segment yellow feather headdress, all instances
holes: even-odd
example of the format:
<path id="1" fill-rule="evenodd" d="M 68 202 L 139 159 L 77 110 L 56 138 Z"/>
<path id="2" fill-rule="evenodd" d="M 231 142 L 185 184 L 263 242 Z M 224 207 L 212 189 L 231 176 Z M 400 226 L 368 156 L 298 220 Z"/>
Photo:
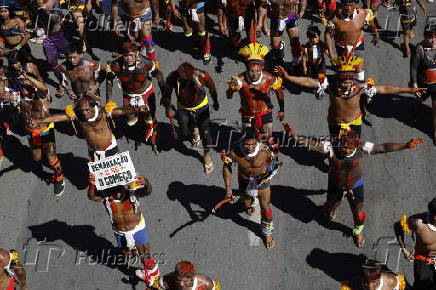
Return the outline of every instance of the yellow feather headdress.
<path id="1" fill-rule="evenodd" d="M 251 44 L 245 46 L 240 49 L 238 53 L 245 58 L 247 62 L 254 61 L 258 61 L 263 62 L 266 54 L 270 51 L 269 50 L 265 45 L 258 43 L 249 43 Z"/>
<path id="2" fill-rule="evenodd" d="M 347 57 L 343 56 L 338 56 L 340 57 L 332 57 L 331 61 L 334 66 L 336 71 L 349 72 L 353 72 L 355 71 L 357 66 L 363 62 L 363 58 L 356 56 L 351 56 Z"/>

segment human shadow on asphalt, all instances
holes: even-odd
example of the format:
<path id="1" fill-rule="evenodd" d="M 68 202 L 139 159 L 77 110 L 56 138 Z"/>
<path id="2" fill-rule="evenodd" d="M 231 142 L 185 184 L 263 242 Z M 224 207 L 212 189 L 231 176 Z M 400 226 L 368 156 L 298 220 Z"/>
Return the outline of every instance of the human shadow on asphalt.
<path id="1" fill-rule="evenodd" d="M 372 101 L 367 107 L 368 111 L 378 117 L 383 118 L 393 118 L 409 127 L 414 128 L 431 137 L 432 109 L 425 104 L 419 103 L 418 108 L 419 114 L 415 120 L 415 107 L 417 103 L 414 97 L 395 95 L 384 95 L 379 97 L 375 96 Z"/>
<path id="2" fill-rule="evenodd" d="M 352 229 L 340 223 L 332 221 L 326 218 L 322 213 L 319 206 L 318 206 L 307 196 L 324 194 L 327 191 L 322 189 L 316 190 L 298 189 L 290 186 L 272 185 L 271 188 L 271 203 L 276 207 L 285 213 L 287 213 L 303 223 L 308 223 L 314 221 L 323 227 L 330 230 L 342 232 L 345 237 L 350 237 L 352 233 Z"/>
<path id="3" fill-rule="evenodd" d="M 127 283 L 126 279 L 121 279 L 125 284 L 137 285 L 139 280 L 134 275 L 135 268 L 129 267 L 128 266 L 123 257 L 124 257 L 120 250 L 114 246 L 111 242 L 102 236 L 98 236 L 95 232 L 95 227 L 90 225 L 70 225 L 62 221 L 55 219 L 39 225 L 34 225 L 27 227 L 31 232 L 31 236 L 38 241 L 53 242 L 61 240 L 75 250 L 83 252 L 83 253 L 76 252 L 76 257 L 80 254 L 86 255 L 87 258 L 94 264 L 98 264 L 103 265 L 112 269 L 117 269 L 125 275 L 129 276 L 129 280 Z"/>
<path id="4" fill-rule="evenodd" d="M 308 148 L 300 146 L 294 146 L 295 142 L 294 140 L 290 139 L 289 134 L 283 135 L 283 132 L 273 132 L 273 136 L 275 139 L 280 141 L 280 145 L 279 149 L 282 154 L 291 158 L 300 165 L 312 167 L 312 166 L 316 168 L 320 171 L 324 173 L 328 173 L 329 167 L 325 160 L 326 160 L 326 156 L 315 151 L 309 151 Z"/>
<path id="5" fill-rule="evenodd" d="M 22 144 L 20 140 L 12 135 L 8 135 L 2 143 L 4 150 L 4 154 L 6 157 L 12 164 L 11 166 L 0 169 L 0 177 L 4 174 L 18 169 L 27 172 L 32 172 L 35 176 L 49 184 L 52 173 L 51 171 L 46 171 L 40 162 L 33 161 L 31 151 L 29 147 Z M 70 181 L 73 186 L 80 190 L 85 189 L 88 185 L 87 178 L 88 171 L 87 164 L 88 160 L 85 158 L 75 156 L 71 153 L 56 153 L 62 164 L 64 177 Z"/>
<path id="6" fill-rule="evenodd" d="M 314 248 L 309 254 L 306 258 L 307 264 L 313 268 L 322 270 L 326 275 L 339 282 L 349 281 L 360 274 L 360 266 L 366 261 L 367 257 L 363 254 L 358 255 L 347 253 L 330 253 L 318 248 Z"/>
<path id="7" fill-rule="evenodd" d="M 169 237 L 173 238 L 178 232 L 189 226 L 198 222 L 204 222 L 211 214 L 211 210 L 214 206 L 217 203 L 223 199 L 226 191 L 221 187 L 213 186 L 198 185 L 196 184 L 186 185 L 181 182 L 177 181 L 171 183 L 168 188 L 167 193 L 168 198 L 172 201 L 178 201 L 187 211 L 191 219 L 185 223 L 177 227 L 174 231 L 169 234 Z M 242 207 L 237 203 L 235 204 L 225 204 L 215 215 L 222 219 L 229 219 L 239 226 L 244 227 L 253 232 L 257 236 L 262 238 L 260 224 L 244 218 L 238 213 L 242 213 Z M 199 211 L 193 210 L 192 206 L 193 204 L 198 206 L 203 209 Z"/>

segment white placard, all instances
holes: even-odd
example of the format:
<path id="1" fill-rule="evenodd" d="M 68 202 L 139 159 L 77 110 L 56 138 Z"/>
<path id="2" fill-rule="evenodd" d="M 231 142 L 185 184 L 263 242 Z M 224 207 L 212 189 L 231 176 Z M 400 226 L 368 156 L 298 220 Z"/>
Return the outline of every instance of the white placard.
<path id="1" fill-rule="evenodd" d="M 89 162 L 88 165 L 90 173 L 95 175 L 95 183 L 97 190 L 102 190 L 119 185 L 124 185 L 133 182 L 136 176 L 136 172 L 132 161 L 128 151 L 126 151 L 107 158 L 102 159 L 94 162 Z"/>

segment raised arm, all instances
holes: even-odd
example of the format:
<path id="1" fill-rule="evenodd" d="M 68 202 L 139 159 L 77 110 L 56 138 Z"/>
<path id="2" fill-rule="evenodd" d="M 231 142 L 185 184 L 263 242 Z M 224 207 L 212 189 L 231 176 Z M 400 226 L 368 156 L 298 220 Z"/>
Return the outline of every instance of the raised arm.
<path id="1" fill-rule="evenodd" d="M 374 145 L 370 153 L 371 153 L 372 155 L 377 154 L 392 152 L 399 151 L 407 149 L 414 148 L 418 146 L 424 142 L 424 140 L 420 138 L 414 138 L 416 139 L 412 139 L 406 143 L 384 143 L 382 144 Z"/>
<path id="2" fill-rule="evenodd" d="M 110 72 L 110 68 L 106 70 L 107 74 L 106 75 L 106 103 L 107 103 L 111 102 L 112 98 L 113 83 L 114 77 L 115 79 L 115 75 L 111 70 Z"/>
<path id="3" fill-rule="evenodd" d="M 317 80 L 307 77 L 300 77 L 290 76 L 285 70 L 282 66 L 276 66 L 275 69 L 278 74 L 285 80 L 289 81 L 296 84 L 300 86 L 311 88 L 318 88 L 319 84 Z"/>
<path id="4" fill-rule="evenodd" d="M 89 186 L 88 191 L 87 196 L 88 194 L 88 199 L 95 202 L 99 202 L 103 200 L 104 199 L 96 195 L 95 177 L 96 176 L 92 174 L 90 172 L 88 176 Z"/>

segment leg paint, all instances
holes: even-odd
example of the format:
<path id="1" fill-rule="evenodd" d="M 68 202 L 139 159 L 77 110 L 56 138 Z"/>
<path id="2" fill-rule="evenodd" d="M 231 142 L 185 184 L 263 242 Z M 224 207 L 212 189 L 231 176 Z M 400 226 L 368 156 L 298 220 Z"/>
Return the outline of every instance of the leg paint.
<path id="1" fill-rule="evenodd" d="M 64 181 L 63 180 L 63 172 L 62 167 L 60 161 L 56 156 L 55 159 L 53 162 L 49 163 L 49 165 L 52 169 L 54 172 L 53 177 L 53 181 L 60 182 Z"/>
<path id="2" fill-rule="evenodd" d="M 363 232 L 364 226 L 364 222 L 366 218 L 366 214 L 363 210 L 360 215 L 353 214 L 354 223 L 355 225 L 353 229 L 353 235 L 355 236 L 359 235 Z"/>
<path id="3" fill-rule="evenodd" d="M 267 236 L 268 236 L 272 235 L 274 228 L 272 214 L 272 209 L 270 206 L 268 210 L 261 213 L 262 214 L 261 221 L 261 227 L 262 235 Z"/>
<path id="4" fill-rule="evenodd" d="M 202 50 L 203 54 L 209 54 L 211 50 L 210 42 L 208 37 L 208 33 L 205 31 L 201 32 L 198 32 L 199 41 L 200 45 L 200 49 Z"/>
<path id="5" fill-rule="evenodd" d="M 141 261 L 144 267 L 143 270 L 144 274 L 144 278 L 143 278 L 147 286 L 149 287 L 153 286 L 157 281 L 158 283 L 159 275 L 160 275 L 158 265 L 154 259 L 152 258 L 142 258 Z"/>
<path id="6" fill-rule="evenodd" d="M 140 39 L 141 43 L 141 51 L 144 56 L 144 53 L 145 51 L 145 55 L 151 60 L 155 60 L 156 59 L 156 55 L 154 47 L 154 43 L 151 36 L 147 36 L 149 37 L 142 38 Z"/>

